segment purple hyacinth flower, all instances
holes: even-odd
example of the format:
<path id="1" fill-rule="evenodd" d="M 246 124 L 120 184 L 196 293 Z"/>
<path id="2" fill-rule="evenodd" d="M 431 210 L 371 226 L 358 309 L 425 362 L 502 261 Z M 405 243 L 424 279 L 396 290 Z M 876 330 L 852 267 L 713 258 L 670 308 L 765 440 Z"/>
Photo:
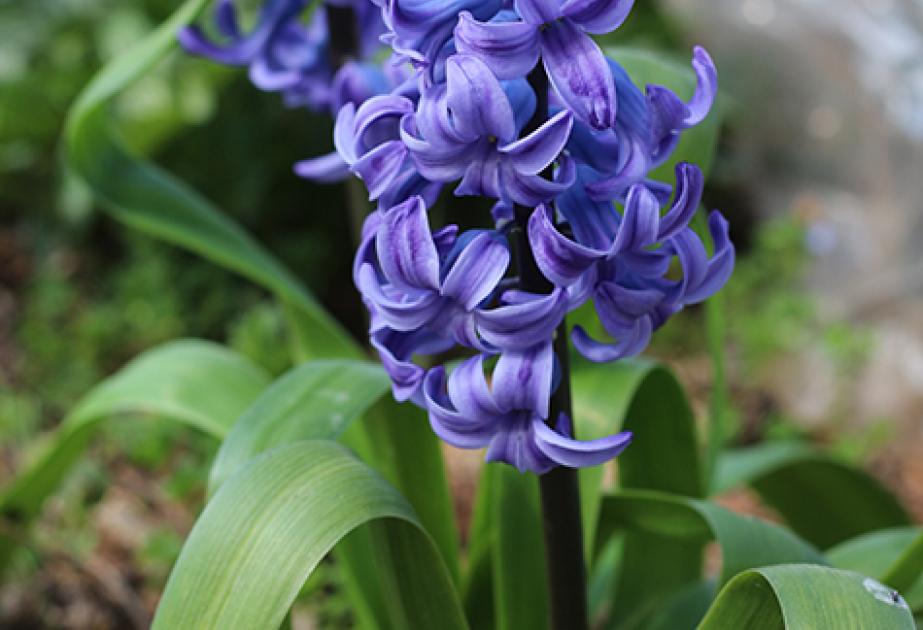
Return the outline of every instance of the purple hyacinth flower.
<path id="1" fill-rule="evenodd" d="M 367 262 L 361 263 L 358 270 L 357 284 L 364 299 L 370 303 L 377 318 L 391 330 L 409 332 L 425 328 L 435 331 L 465 347 L 489 350 L 477 335 L 475 310 L 495 292 L 509 265 L 510 255 L 506 241 L 488 232 L 469 233 L 456 240 L 452 234 L 450 250 L 440 252 L 434 235 L 430 233 L 425 203 L 421 197 L 415 197 L 383 213 L 375 237 L 375 252 L 378 265 Z"/>
<path id="2" fill-rule="evenodd" d="M 703 48 L 695 47 L 692 64 L 697 78 L 694 94 L 688 103 L 684 102 L 674 93 L 662 86 L 648 86 L 646 95 L 634 85 L 625 70 L 613 60 L 609 62 L 615 82 L 619 107 L 615 126 L 611 129 L 596 131 L 578 123 L 574 128 L 568 146 L 569 152 L 579 161 L 595 170 L 600 175 L 586 185 L 590 195 L 601 200 L 617 199 L 623 202 L 628 190 L 635 183 L 644 182 L 664 202 L 670 193 L 669 186 L 647 179 L 648 173 L 668 160 L 679 142 L 682 132 L 700 123 L 710 111 L 717 93 L 717 73 L 711 58 Z"/>
<path id="3" fill-rule="evenodd" d="M 179 41 L 187 51 L 227 65 L 248 66 L 251 82 L 264 91 L 282 92 L 288 106 L 307 106 L 317 110 L 331 109 L 336 112 L 343 100 L 359 99 L 388 89 L 386 78 L 381 70 L 371 66 L 346 68 L 335 71 L 330 62 L 329 39 L 325 7 L 315 9 L 308 24 L 302 23 L 302 16 L 308 4 L 307 0 L 269 0 L 261 7 L 256 26 L 247 34 L 240 27 L 234 0 L 219 0 L 216 9 L 216 23 L 218 30 L 227 40 L 224 44 L 212 42 L 198 26 L 189 26 L 178 33 Z M 359 28 L 360 58 L 371 58 L 380 46 L 378 39 L 385 29 L 379 11 L 365 0 L 346 0 L 356 11 Z"/>
<path id="4" fill-rule="evenodd" d="M 502 353 L 494 369 L 490 386 L 484 374 L 484 355 L 465 360 L 446 380 L 444 368 L 438 367 L 429 372 L 424 380 L 423 395 L 433 430 L 445 441 L 460 448 L 473 449 L 487 447 L 487 461 L 508 463 L 522 472 L 546 473 L 557 465 L 575 468 L 598 465 L 618 455 L 628 446 L 632 434 L 624 432 L 594 441 L 579 441 L 571 438 L 568 419 L 564 416 L 558 419 L 558 431 L 544 423 L 549 414 L 554 356 L 550 342 L 523 351 Z"/>
<path id="5" fill-rule="evenodd" d="M 489 19 L 500 10 L 504 0 L 370 0 L 379 7 L 388 33 L 381 38 L 395 50 L 395 62 L 409 61 L 418 68 L 427 68 L 430 77 L 440 74 L 439 67 L 454 50 L 450 42 L 461 11 L 470 12 L 480 19 Z"/>
<path id="6" fill-rule="evenodd" d="M 698 235 L 688 226 L 700 202 L 704 180 L 698 167 L 681 163 L 677 168 L 676 194 L 670 209 L 661 217 L 659 200 L 644 184 L 634 184 L 629 191 L 623 215 L 619 215 L 609 202 L 594 202 L 579 185 L 558 199 L 560 211 L 574 231 L 574 240 L 565 236 L 554 226 L 548 207 L 539 207 L 529 220 L 529 237 L 538 266 L 547 277 L 560 286 L 573 287 L 571 308 L 588 298 L 592 298 L 603 327 L 615 339 L 615 343 L 602 343 L 594 340 L 580 327 L 574 328 L 573 341 L 579 352 L 592 361 L 610 361 L 636 355 L 648 345 L 652 333 L 686 305 L 700 302 L 716 292 L 725 284 L 733 269 L 735 253 L 728 235 L 728 224 L 719 213 L 713 212 L 708 220 L 715 253 L 710 257 Z M 674 257 L 678 259 L 683 273 L 682 280 L 671 280 L 666 277 Z"/>
<path id="7" fill-rule="evenodd" d="M 490 22 L 479 21 L 469 13 L 461 13 L 455 33 L 456 47 L 459 51 L 479 56 L 501 80 L 525 76 L 541 58 L 552 86 L 561 100 L 576 117 L 594 129 L 611 128 L 616 122 L 617 100 L 613 77 L 605 57 L 590 35 L 608 33 L 617 29 L 627 18 L 634 0 L 515 0 L 515 15 L 505 11 Z"/>
<path id="8" fill-rule="evenodd" d="M 298 162 L 294 170 L 301 176 L 319 181 L 336 181 L 343 172 L 352 172 L 365 182 L 371 200 L 378 200 L 383 208 L 389 208 L 417 195 L 421 195 L 429 206 L 434 202 L 441 188 L 440 184 L 427 181 L 416 170 L 399 132 L 401 119 L 415 110 L 413 99 L 397 94 L 386 94 L 369 98 L 357 108 L 353 103 L 346 103 L 337 116 L 334 139 L 337 151 L 332 154 Z"/>
<path id="9" fill-rule="evenodd" d="M 567 189 L 573 182 L 573 164 L 562 152 L 572 128 L 572 117 L 569 112 L 561 112 L 524 138 L 518 139 L 518 122 L 509 95 L 484 62 L 471 55 L 453 55 L 447 63 L 447 82 L 424 90 L 416 115 L 402 118 L 401 135 L 421 175 L 434 183 L 462 180 L 455 191 L 456 195 L 481 195 L 533 207 Z M 539 175 L 560 158 L 561 162 L 555 181 L 550 181 Z M 520 80 L 519 88 L 526 87 Z"/>

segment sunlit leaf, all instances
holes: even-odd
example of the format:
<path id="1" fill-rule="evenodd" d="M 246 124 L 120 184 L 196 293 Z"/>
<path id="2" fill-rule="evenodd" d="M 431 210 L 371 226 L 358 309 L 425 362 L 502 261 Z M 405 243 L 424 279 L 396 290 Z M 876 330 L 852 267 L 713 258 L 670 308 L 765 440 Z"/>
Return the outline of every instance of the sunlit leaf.
<path id="1" fill-rule="evenodd" d="M 211 342 L 185 340 L 172 342 L 145 352 L 87 394 L 48 439 L 39 456 L 23 470 L 0 496 L 0 511 L 13 528 L 23 531 L 38 513 L 44 500 L 54 491 L 82 454 L 101 421 L 117 416 L 160 418 L 187 424 L 222 440 L 234 421 L 256 398 L 270 380 L 265 372 L 238 354 Z M 0 536 L 0 560 L 4 559 L 12 541 Z"/>
<path id="2" fill-rule="evenodd" d="M 408 503 L 382 478 L 335 443 L 321 441 L 295 443 L 263 454 L 229 478 L 220 488 L 195 525 L 170 576 L 154 621 L 154 629 L 194 628 L 228 630 L 278 628 L 309 574 L 338 541 L 362 525 L 370 526 L 376 550 L 390 559 L 396 570 L 382 586 L 387 593 L 392 628 L 467 628 L 453 582 L 431 538 L 425 533 Z"/>
<path id="3" fill-rule="evenodd" d="M 390 380 L 379 366 L 353 360 L 322 360 L 305 363 L 291 370 L 276 381 L 249 407 L 235 424 L 222 444 L 211 469 L 209 485 L 212 494 L 225 479 L 255 456 L 274 447 L 300 440 L 315 439 L 335 440 L 341 436 L 351 422 L 365 412 L 389 390 Z"/>

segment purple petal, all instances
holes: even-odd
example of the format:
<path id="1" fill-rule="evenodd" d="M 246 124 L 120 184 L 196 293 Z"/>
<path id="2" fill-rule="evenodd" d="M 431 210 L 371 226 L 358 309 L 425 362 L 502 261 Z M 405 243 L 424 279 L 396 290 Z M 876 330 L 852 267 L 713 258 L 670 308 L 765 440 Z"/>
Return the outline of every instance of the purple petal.
<path id="1" fill-rule="evenodd" d="M 518 291 L 516 303 L 498 307 L 490 310 L 482 310 L 477 313 L 477 324 L 481 337 L 492 346 L 504 350 L 526 349 L 551 339 L 554 332 L 566 313 L 568 305 L 568 296 L 564 290 L 557 288 L 549 295 L 524 294 Z"/>
<path id="2" fill-rule="evenodd" d="M 479 355 L 463 361 L 452 373 L 448 381 L 448 393 L 453 406 L 463 415 L 471 420 L 476 419 L 488 422 L 502 415 L 494 399 L 487 382 L 484 372 L 484 355 Z"/>
<path id="3" fill-rule="evenodd" d="M 414 353 L 433 354 L 445 351 L 452 346 L 451 340 L 442 339 L 430 332 L 425 330 L 408 333 L 396 332 L 386 328 L 374 332 L 371 337 L 371 344 L 378 351 L 384 367 L 392 381 L 392 388 L 395 399 L 399 401 L 413 400 L 417 404 L 423 404 L 420 389 L 425 373 L 424 369 L 414 364 L 411 359 Z"/>
<path id="4" fill-rule="evenodd" d="M 358 156 L 356 144 L 355 125 L 356 109 L 354 104 L 348 103 L 341 108 L 337 115 L 334 130 L 334 144 L 337 151 L 346 163 L 351 165 L 358 160 Z"/>
<path id="5" fill-rule="evenodd" d="M 607 61 L 596 43 L 569 20 L 565 19 L 553 23 L 541 32 L 542 58 L 551 83 L 559 97 L 575 115 L 595 129 L 604 129 L 614 126 L 616 117 L 616 95 L 614 81 Z"/>
<path id="6" fill-rule="evenodd" d="M 452 114 L 456 128 L 463 133 L 468 133 L 483 137 L 490 135 L 505 143 L 515 137 L 516 132 L 514 115 L 507 96 L 499 82 L 485 63 L 473 55 L 457 54 L 448 59 L 446 70 L 447 74 L 447 85 L 446 102 Z"/>
<path id="7" fill-rule="evenodd" d="M 466 167 L 462 180 L 453 192 L 457 196 L 484 196 L 496 199 L 501 197 L 502 193 L 501 188 L 500 170 L 501 164 L 499 155 L 488 146 L 484 145 L 478 148 L 469 155 L 460 159 Z"/>
<path id="8" fill-rule="evenodd" d="M 720 290 L 731 276 L 735 262 L 735 249 L 729 238 L 729 224 L 719 212 L 715 211 L 709 217 L 709 229 L 714 245 L 714 255 L 708 263 L 707 273 L 697 286 L 691 289 L 684 297 L 685 303 L 690 304 L 701 302 Z"/>
<path id="9" fill-rule="evenodd" d="M 718 84 L 717 70 L 711 58 L 705 49 L 701 47 L 695 47 L 692 64 L 697 76 L 697 83 L 694 95 L 687 105 L 688 113 L 683 122 L 685 128 L 696 125 L 706 118 L 717 94 Z"/>
<path id="10" fill-rule="evenodd" d="M 235 5 L 233 0 L 219 0 L 215 8 L 215 22 L 220 31 L 226 36 L 230 38 L 240 38 L 242 34 L 238 24 Z"/>
<path id="11" fill-rule="evenodd" d="M 543 417 L 547 417 L 551 393 L 552 370 L 554 357 L 550 340 L 525 351 L 513 351 L 502 353 L 493 372 L 493 390 L 494 398 L 501 410 L 507 412 L 528 410 L 537 413 Z"/>
<path id="12" fill-rule="evenodd" d="M 587 32 L 599 35 L 612 33 L 627 19 L 635 0 L 565 0 L 560 11 L 579 25 Z"/>
<path id="13" fill-rule="evenodd" d="M 701 171 L 695 164 L 681 163 L 676 166 L 675 172 L 677 183 L 676 195 L 671 208 L 661 219 L 658 233 L 657 240 L 667 240 L 690 223 L 700 203 L 704 185 L 704 177 Z"/>
<path id="14" fill-rule="evenodd" d="M 575 178 L 574 162 L 564 154 L 561 161 L 561 167 L 557 171 L 554 180 L 550 181 L 538 175 L 526 175 L 518 173 L 508 161 L 501 164 L 501 170 L 500 193 L 502 197 L 516 204 L 528 207 L 535 207 L 543 203 L 549 202 L 572 186 Z"/>
<path id="15" fill-rule="evenodd" d="M 581 468 L 599 465 L 616 457 L 628 446 L 632 438 L 632 432 L 623 432 L 598 439 L 589 441 L 579 441 L 563 435 L 555 431 L 536 417 L 531 424 L 536 445 L 545 455 L 557 464 L 572 468 Z M 563 416 L 559 422 L 559 427 L 562 420 L 567 420 Z"/>
<path id="16" fill-rule="evenodd" d="M 364 182 L 368 190 L 370 200 L 379 199 L 400 172 L 404 164 L 408 152 L 404 143 L 398 140 L 392 140 L 382 144 L 367 153 L 352 165 L 352 169 Z"/>
<path id="17" fill-rule="evenodd" d="M 572 340 L 575 347 L 584 357 L 593 362 L 602 363 L 631 357 L 641 353 L 649 342 L 653 331 L 652 321 L 649 317 L 640 318 L 633 329 L 620 336 L 617 342 L 613 344 L 602 343 L 592 339 L 581 326 L 575 326 L 572 332 Z"/>
<path id="18" fill-rule="evenodd" d="M 651 313 L 664 299 L 664 293 L 655 289 L 646 289 L 628 288 L 612 282 L 601 282 L 598 287 L 595 297 L 596 309 L 601 322 L 608 332 L 616 336 L 620 333 L 634 328 L 638 319 Z"/>
<path id="19" fill-rule="evenodd" d="M 385 212 L 375 241 L 382 271 L 387 279 L 395 285 L 411 288 L 439 290 L 439 263 L 436 248 L 429 228 L 425 205 L 421 197 L 415 197 Z"/>
<path id="20" fill-rule="evenodd" d="M 409 116 L 401 120 L 401 139 L 407 147 L 421 175 L 432 182 L 451 182 L 462 177 L 469 164 L 466 158 L 472 149 L 465 145 L 445 143 L 438 144 L 425 141 L 415 136 L 412 129 L 413 121 Z"/>
<path id="21" fill-rule="evenodd" d="M 494 291 L 506 272 L 510 259 L 510 254 L 506 245 L 487 233 L 481 233 L 468 243 L 453 264 L 443 282 L 441 294 L 458 302 L 465 310 L 470 311 L 476 307 Z"/>
<path id="22" fill-rule="evenodd" d="M 396 291 L 388 291 L 379 284 L 378 276 L 371 264 L 364 264 L 359 268 L 357 287 L 364 298 L 372 302 L 377 313 L 387 326 L 397 331 L 410 332 L 418 329 L 432 321 L 439 314 L 443 306 L 437 293 L 430 291 L 419 291 L 412 294 Z"/>
<path id="23" fill-rule="evenodd" d="M 535 66 L 540 52 L 538 31 L 534 25 L 524 22 L 477 22 L 469 12 L 464 12 L 459 15 L 459 22 L 455 30 L 455 42 L 458 52 L 475 55 L 487 64 L 498 79 L 513 79 L 525 76 Z"/>
<path id="24" fill-rule="evenodd" d="M 536 445 L 530 417 L 523 414 L 522 418 L 517 418 L 512 422 L 508 422 L 502 431 L 498 432 L 489 445 L 486 457 L 487 462 L 505 462 L 517 468 L 522 473 L 529 471 L 538 474 L 544 474 L 553 468 L 554 464 Z"/>
<path id="25" fill-rule="evenodd" d="M 637 251 L 656 243 L 660 217 L 659 204 L 653 194 L 642 184 L 635 184 L 629 191 L 625 207 L 624 215 L 612 247 L 609 253 L 610 258 L 623 251 Z"/>
<path id="26" fill-rule="evenodd" d="M 549 209 L 543 205 L 538 207 L 529 219 L 528 228 L 529 243 L 532 247 L 536 262 L 543 274 L 557 286 L 567 286 L 577 281 L 592 265 L 605 256 L 605 252 L 586 247 L 575 242 L 562 235 L 552 223 Z"/>
<path id="27" fill-rule="evenodd" d="M 567 142 L 573 125 L 573 115 L 567 110 L 558 113 L 535 130 L 526 137 L 499 148 L 500 153 L 506 155 L 519 173 L 529 175 L 537 175 L 546 169 L 560 154 Z"/>
<path id="28" fill-rule="evenodd" d="M 339 153 L 335 152 L 326 155 L 299 161 L 294 166 L 294 171 L 298 176 L 318 182 L 325 183 L 331 183 L 341 181 L 349 176 L 349 167 Z"/>
<path id="29" fill-rule="evenodd" d="M 479 417 L 470 417 L 454 409 L 451 402 L 445 392 L 446 387 L 444 370 L 441 366 L 432 369 L 426 376 L 423 386 L 423 399 L 429 414 L 430 423 L 433 430 L 442 440 L 457 447 L 471 449 L 485 447 L 494 436 L 497 430 L 494 418 L 489 416 Z"/>
<path id="30" fill-rule="evenodd" d="M 554 21 L 562 15 L 560 4 L 560 0 L 515 0 L 514 5 L 516 10 L 525 22 L 535 25 L 543 25 Z"/>

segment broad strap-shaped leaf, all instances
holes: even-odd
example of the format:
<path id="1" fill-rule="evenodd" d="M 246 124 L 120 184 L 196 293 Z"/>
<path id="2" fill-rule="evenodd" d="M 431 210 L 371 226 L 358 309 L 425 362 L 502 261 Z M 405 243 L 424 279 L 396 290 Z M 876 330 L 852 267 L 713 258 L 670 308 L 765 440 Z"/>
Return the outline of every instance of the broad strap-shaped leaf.
<path id="1" fill-rule="evenodd" d="M 634 594 L 642 601 L 640 605 L 619 607 L 617 597 L 611 606 L 609 627 L 626 628 L 669 627 L 673 630 L 692 629 L 708 606 L 708 595 L 714 593 L 714 585 L 702 584 L 701 561 L 704 544 L 713 539 L 721 550 L 722 565 L 718 579 L 722 584 L 742 570 L 765 565 L 791 562 L 824 563 L 822 556 L 812 547 L 781 527 L 752 517 L 740 515 L 702 500 L 648 491 L 624 490 L 605 499 L 601 515 L 598 545 L 602 546 L 613 534 L 622 532 L 641 533 L 643 537 L 623 535 L 622 566 L 632 544 L 644 552 L 633 560 L 639 565 L 633 571 L 643 571 L 642 563 L 646 558 L 649 572 L 670 578 L 677 574 L 663 569 L 679 562 L 687 563 L 686 571 L 696 576 L 686 581 L 672 580 L 669 584 L 672 588 L 653 589 L 647 580 L 626 572 L 623 565 L 618 580 L 642 581 L 641 587 L 630 583 L 615 592 Z"/>
<path id="2" fill-rule="evenodd" d="M 398 403 L 389 395 L 385 395 L 363 415 L 360 421 L 349 427 L 341 441 L 356 452 L 365 462 L 395 487 L 414 509 L 419 519 L 442 553 L 453 580 L 459 583 L 458 553 L 459 541 L 453 504 L 447 480 L 440 441 L 431 429 L 425 412 L 410 403 Z"/>
<path id="3" fill-rule="evenodd" d="M 168 20 L 130 49 L 123 52 L 99 72 L 77 99 L 69 114 L 65 131 L 65 146 L 68 167 L 88 184 L 112 216 L 130 226 L 189 250 L 228 268 L 269 289 L 284 302 L 294 307 L 298 331 L 311 330 L 311 335 L 299 334 L 305 357 L 361 356 L 361 352 L 345 330 L 320 306 L 292 273 L 233 221 L 183 182 L 151 163 L 130 154 L 116 136 L 107 108 L 110 101 L 140 78 L 177 46 L 176 31 L 192 21 L 206 4 L 206 0 L 187 0 Z"/>
<path id="4" fill-rule="evenodd" d="M 840 544 L 828 551 L 826 555 L 834 566 L 872 577 L 901 592 L 913 611 L 923 611 L 923 558 L 921 558 L 920 543 L 923 538 L 923 529 L 916 527 L 904 527 L 882 530 L 865 534 Z"/>
<path id="5" fill-rule="evenodd" d="M 211 469 L 209 484 L 210 494 L 214 493 L 223 481 L 255 456 L 272 448 L 299 440 L 320 439 L 337 440 L 352 421 L 364 413 L 389 390 L 390 382 L 386 373 L 378 365 L 346 359 L 311 361 L 294 368 L 274 382 L 243 414 L 222 443 Z"/>
<path id="6" fill-rule="evenodd" d="M 390 381 L 380 366 L 352 360 L 323 360 L 306 363 L 293 369 L 276 381 L 238 420 L 220 449 L 210 475 L 210 495 L 214 493 L 227 478 L 254 457 L 275 447 L 308 439 L 342 440 L 360 454 L 362 458 L 409 498 L 423 524 L 436 542 L 454 579 L 458 574 L 458 542 L 455 520 L 438 443 L 421 411 L 411 405 L 397 405 L 389 394 Z M 370 552 L 371 540 L 365 530 L 353 534 L 337 551 L 352 602 L 360 616 L 365 615 L 365 625 L 381 624 L 388 595 L 381 591 L 381 561 Z"/>
<path id="7" fill-rule="evenodd" d="M 495 465 L 492 475 L 496 482 L 491 485 L 491 510 L 495 539 L 492 557 L 492 581 L 495 606 L 495 627 L 499 630 L 516 630 L 523 628 L 542 630 L 549 627 L 548 588 L 545 550 L 542 528 L 542 516 L 538 478 L 531 474 L 524 474 L 507 465 Z"/>
<path id="8" fill-rule="evenodd" d="M 890 590 L 871 578 L 852 572 L 811 565 L 783 565 L 748 571 L 740 574 L 724 588 L 698 630 L 726 630 L 730 628 L 745 628 L 749 630 L 794 630 L 817 629 L 856 630 L 912 630 L 916 627 L 910 612 L 903 601 Z"/>
<path id="9" fill-rule="evenodd" d="M 186 542 L 169 579 L 154 621 L 154 629 L 186 628 L 232 630 L 275 628 L 282 622 L 303 583 L 326 554 L 347 534 L 370 523 L 376 545 L 391 558 L 397 570 L 387 585 L 393 628 L 466 628 L 466 624 L 452 580 L 431 538 L 426 534 L 408 503 L 382 478 L 334 442 L 312 441 L 284 446 L 259 456 L 225 482 L 203 512 Z"/>
<path id="10" fill-rule="evenodd" d="M 234 421 L 256 398 L 269 382 L 268 374 L 248 360 L 226 348 L 211 342 L 192 340 L 173 341 L 145 352 L 91 391 L 64 420 L 48 440 L 38 457 L 21 472 L 0 496 L 0 509 L 5 520 L 17 529 L 24 529 L 38 513 L 43 502 L 57 487 L 84 451 L 92 434 L 102 420 L 115 416 L 157 417 L 187 424 L 222 439 Z M 12 541 L 0 537 L 0 565 Z"/>
<path id="11" fill-rule="evenodd" d="M 722 566 L 719 578 L 719 586 L 743 570 L 767 565 L 799 562 L 803 563 L 826 564 L 822 555 L 814 548 L 789 531 L 775 524 L 753 517 L 736 513 L 710 502 L 662 493 L 636 490 L 624 490 L 605 499 L 600 520 L 599 543 L 604 542 L 614 531 L 631 530 L 647 532 L 661 537 L 686 542 L 693 545 L 714 540 L 722 550 Z"/>
<path id="12" fill-rule="evenodd" d="M 713 492 L 718 493 L 742 485 L 751 485 L 768 504 L 778 511 L 793 530 L 805 539 L 824 549 L 864 533 L 886 528 L 910 525 L 910 519 L 898 500 L 876 480 L 861 470 L 818 452 L 809 446 L 796 442 L 772 442 L 725 453 L 718 462 Z"/>
<path id="13" fill-rule="evenodd" d="M 608 365 L 579 364 L 574 373 L 574 394 L 577 434 L 582 439 L 592 439 L 621 430 L 631 430 L 634 434 L 633 442 L 617 460 L 620 485 L 624 488 L 657 490 L 690 497 L 700 497 L 703 493 L 702 475 L 693 414 L 682 388 L 670 371 L 652 361 L 634 360 Z M 654 603 L 699 578 L 701 571 L 701 548 L 642 531 L 632 531 L 625 534 L 611 605 L 623 619 L 647 612 Z M 601 496 L 602 467 L 581 471 L 581 498 L 587 547 L 593 544 L 598 519 Z"/>

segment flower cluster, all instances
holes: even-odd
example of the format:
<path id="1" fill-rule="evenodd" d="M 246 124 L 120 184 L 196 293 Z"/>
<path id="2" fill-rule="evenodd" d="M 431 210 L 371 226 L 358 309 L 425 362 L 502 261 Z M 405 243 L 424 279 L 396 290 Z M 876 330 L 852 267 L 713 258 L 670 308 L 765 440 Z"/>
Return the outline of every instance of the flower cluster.
<path id="1" fill-rule="evenodd" d="M 691 61 L 697 80 L 694 95 L 686 102 L 664 86 L 636 87 L 618 61 L 607 57 L 591 37 L 616 30 L 629 15 L 633 0 L 370 0 L 381 13 L 382 41 L 392 46 L 392 64 L 411 74 L 363 98 L 340 99 L 334 135 L 341 166 L 362 179 L 378 208 L 366 220 L 352 274 L 370 313 L 370 338 L 392 380 L 394 396 L 426 408 L 434 431 L 447 442 L 462 448 L 487 448 L 487 458 L 541 474 L 556 466 L 594 466 L 619 454 L 631 440 L 627 432 L 588 442 L 574 439 L 571 418 L 555 412 L 550 402 L 563 377 L 559 340 L 566 315 L 591 300 L 608 338 L 597 340 L 580 327 L 573 328 L 573 347 L 589 361 L 604 362 L 635 356 L 646 348 L 654 331 L 685 306 L 706 300 L 728 280 L 735 256 L 724 217 L 714 211 L 708 220 L 712 252 L 689 225 L 701 202 L 704 176 L 695 164 L 679 163 L 672 185 L 649 178 L 651 171 L 669 160 L 683 132 L 707 117 L 717 92 L 717 71 L 705 50 L 696 47 Z M 225 27 L 241 62 L 263 67 L 269 54 L 285 42 L 296 1 L 269 0 L 254 35 L 239 37 L 235 28 Z M 455 225 L 431 227 L 431 208 L 450 185 L 453 195 L 486 197 L 494 201 L 492 225 L 463 232 Z M 459 347 L 473 355 L 448 373 L 437 359 Z M 523 281 L 526 262 L 543 275 L 541 287 Z M 356 14 L 364 26 L 367 3 L 355 0 Z M 223 2 L 219 22 L 230 22 Z"/>

